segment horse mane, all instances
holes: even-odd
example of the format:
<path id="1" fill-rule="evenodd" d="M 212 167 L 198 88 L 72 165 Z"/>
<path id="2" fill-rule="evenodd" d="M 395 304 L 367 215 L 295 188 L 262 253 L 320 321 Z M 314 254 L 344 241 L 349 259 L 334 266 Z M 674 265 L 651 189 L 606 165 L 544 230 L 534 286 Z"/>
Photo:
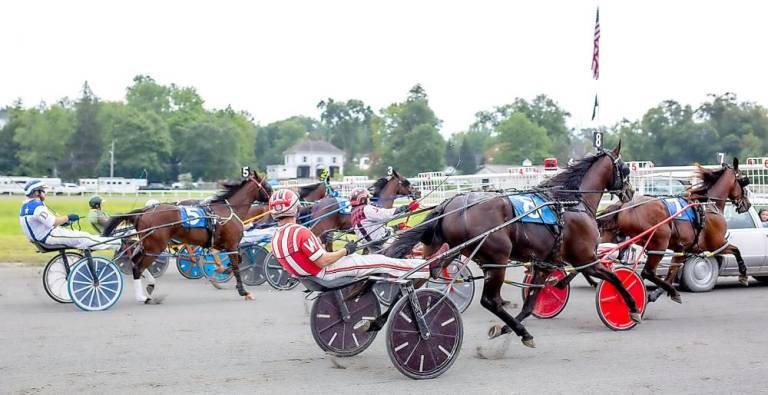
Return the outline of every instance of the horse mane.
<path id="1" fill-rule="evenodd" d="M 694 185 L 687 190 L 692 196 L 701 194 L 706 195 L 706 193 L 719 179 L 729 167 L 727 165 L 719 169 L 706 169 L 697 163 L 694 172 L 695 177 L 701 181 L 698 184 Z"/>
<path id="2" fill-rule="evenodd" d="M 222 190 L 213 197 L 210 201 L 212 203 L 223 203 L 230 198 L 246 185 L 249 181 L 249 178 L 241 182 L 228 182 L 222 184 Z"/>
<path id="3" fill-rule="evenodd" d="M 574 198 L 579 196 L 579 192 L 570 192 L 558 191 L 558 188 L 565 190 L 577 191 L 583 178 L 591 166 L 605 154 L 599 153 L 578 160 L 561 172 L 539 184 L 538 188 L 549 188 L 554 189 L 549 193 L 560 198 Z"/>
<path id="4" fill-rule="evenodd" d="M 140 215 L 138 214 L 144 213 L 149 207 L 141 207 L 143 208 L 136 209 L 128 213 L 114 215 L 110 217 L 102 232 L 102 236 L 107 237 L 112 236 L 112 233 L 116 230 L 118 226 L 125 222 L 135 227 L 137 222 Z"/>
<path id="5" fill-rule="evenodd" d="M 381 193 L 382 190 L 389 180 L 385 177 L 381 177 L 368 189 L 370 190 L 372 195 L 377 196 Z"/>
<path id="6" fill-rule="evenodd" d="M 309 185 L 299 187 L 299 196 L 302 200 L 307 196 L 317 189 L 319 185 L 324 184 L 321 182 Z"/>

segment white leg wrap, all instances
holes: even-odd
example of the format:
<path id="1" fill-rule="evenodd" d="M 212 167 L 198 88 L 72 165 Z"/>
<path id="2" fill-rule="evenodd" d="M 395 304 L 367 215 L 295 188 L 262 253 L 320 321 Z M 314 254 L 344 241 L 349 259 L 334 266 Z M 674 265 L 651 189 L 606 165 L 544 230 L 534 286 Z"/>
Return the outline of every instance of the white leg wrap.
<path id="1" fill-rule="evenodd" d="M 148 283 L 149 284 L 155 284 L 155 279 L 152 275 L 148 269 L 147 269 L 143 272 L 142 276 Z"/>
<path id="2" fill-rule="evenodd" d="M 143 303 L 147 300 L 147 296 L 145 294 L 143 286 L 141 282 L 141 279 L 137 279 L 133 280 L 134 284 L 134 288 L 136 301 Z"/>

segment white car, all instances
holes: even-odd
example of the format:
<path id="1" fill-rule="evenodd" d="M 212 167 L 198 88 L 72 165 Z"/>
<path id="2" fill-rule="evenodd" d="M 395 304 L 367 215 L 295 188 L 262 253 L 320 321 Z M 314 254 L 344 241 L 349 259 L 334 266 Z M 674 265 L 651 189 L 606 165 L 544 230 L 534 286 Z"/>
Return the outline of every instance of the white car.
<path id="1" fill-rule="evenodd" d="M 85 192 L 85 188 L 76 184 L 72 183 L 63 183 L 59 186 L 56 186 L 53 191 L 56 194 L 77 195 L 81 195 Z"/>
<path id="2" fill-rule="evenodd" d="M 728 226 L 729 241 L 739 249 L 747 267 L 747 273 L 758 281 L 768 282 L 768 229 L 761 222 L 754 206 L 744 213 L 737 213 L 733 205 L 727 204 L 725 210 L 725 215 Z M 732 255 L 725 255 L 722 260 L 722 264 L 718 264 L 718 260 L 714 258 L 694 257 L 687 261 L 680 272 L 679 277 L 680 284 L 683 289 L 694 292 L 705 292 L 713 289 L 719 276 L 739 276 L 736 258 Z M 664 257 L 657 270 L 657 275 L 665 277 L 672 258 Z"/>

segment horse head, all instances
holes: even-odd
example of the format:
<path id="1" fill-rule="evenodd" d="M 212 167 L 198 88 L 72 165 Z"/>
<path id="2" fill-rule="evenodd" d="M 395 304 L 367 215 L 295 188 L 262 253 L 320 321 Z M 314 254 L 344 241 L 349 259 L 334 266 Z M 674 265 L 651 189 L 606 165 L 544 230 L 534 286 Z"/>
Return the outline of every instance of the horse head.
<path id="1" fill-rule="evenodd" d="M 726 172 L 732 174 L 733 179 L 728 189 L 728 198 L 734 205 L 738 213 L 744 213 L 751 207 L 751 203 L 748 197 L 749 191 L 746 187 L 749 185 L 750 181 L 748 177 L 742 174 L 739 168 L 739 163 L 738 158 L 734 157 L 732 166 L 724 165 Z"/>
<path id="2" fill-rule="evenodd" d="M 622 160 L 620 155 L 621 147 L 621 139 L 613 150 L 604 152 L 612 161 L 612 182 L 607 186 L 608 191 L 617 196 L 621 202 L 627 202 L 631 200 L 635 191 L 633 186 L 629 180 L 630 170 L 629 166 Z"/>

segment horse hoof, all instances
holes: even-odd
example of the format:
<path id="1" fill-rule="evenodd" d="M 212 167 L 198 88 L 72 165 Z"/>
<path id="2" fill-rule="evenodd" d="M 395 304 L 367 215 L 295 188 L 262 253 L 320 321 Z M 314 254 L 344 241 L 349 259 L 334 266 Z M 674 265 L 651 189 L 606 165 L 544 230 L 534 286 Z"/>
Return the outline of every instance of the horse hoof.
<path id="1" fill-rule="evenodd" d="M 642 322 L 642 318 L 641 313 L 640 313 L 634 312 L 636 313 L 630 313 L 630 316 L 631 320 L 637 323 L 641 323 Z"/>
<path id="2" fill-rule="evenodd" d="M 155 285 L 153 284 L 148 284 L 146 288 L 147 294 L 150 295 L 151 295 L 155 288 Z"/>
<path id="3" fill-rule="evenodd" d="M 164 296 L 157 296 L 153 298 L 149 298 L 143 302 L 145 303 L 143 304 L 150 305 L 158 305 L 162 303 L 164 299 Z"/>
<path id="4" fill-rule="evenodd" d="M 748 277 L 746 276 L 739 276 L 739 283 L 741 286 L 748 287 L 749 283 Z"/>
<path id="5" fill-rule="evenodd" d="M 530 339 L 524 339 L 522 340 L 522 344 L 530 348 L 536 348 L 535 342 L 532 338 Z"/>
<path id="6" fill-rule="evenodd" d="M 491 327 L 488 332 L 488 340 L 493 339 L 500 336 L 504 334 L 503 330 L 503 326 L 499 324 L 498 324 L 491 326 Z"/>
<path id="7" fill-rule="evenodd" d="M 358 321 L 353 327 L 354 330 L 363 331 L 363 332 L 367 332 L 371 329 L 372 321 L 367 319 L 363 319 L 363 320 Z"/>
<path id="8" fill-rule="evenodd" d="M 679 303 L 677 304 L 682 304 L 682 299 L 680 295 L 678 294 L 673 294 L 675 295 L 670 295 L 671 300 L 674 302 Z"/>
<path id="9" fill-rule="evenodd" d="M 254 296 L 250 293 L 246 293 L 248 294 L 244 295 L 244 300 L 248 301 L 251 300 L 255 300 Z"/>

